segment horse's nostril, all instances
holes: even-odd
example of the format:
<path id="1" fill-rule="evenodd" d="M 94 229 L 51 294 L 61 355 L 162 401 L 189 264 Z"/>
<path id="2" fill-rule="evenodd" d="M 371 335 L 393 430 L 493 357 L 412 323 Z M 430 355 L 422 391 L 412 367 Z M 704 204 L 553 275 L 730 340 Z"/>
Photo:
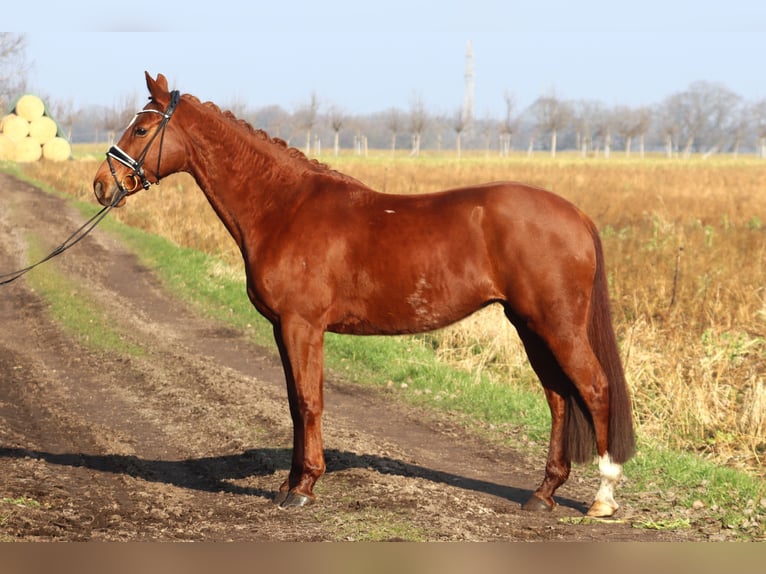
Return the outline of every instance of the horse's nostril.
<path id="1" fill-rule="evenodd" d="M 101 182 L 99 181 L 98 181 L 94 183 L 94 190 L 95 196 L 100 200 L 103 196 L 103 187 Z"/>

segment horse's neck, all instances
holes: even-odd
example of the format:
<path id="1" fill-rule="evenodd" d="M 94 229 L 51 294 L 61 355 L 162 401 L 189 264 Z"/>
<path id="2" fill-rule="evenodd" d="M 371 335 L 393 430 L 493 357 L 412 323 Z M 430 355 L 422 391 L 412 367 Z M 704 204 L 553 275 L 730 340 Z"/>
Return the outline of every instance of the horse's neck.
<path id="1" fill-rule="evenodd" d="M 187 168 L 241 249 L 245 247 L 244 242 L 248 239 L 243 236 L 243 229 L 258 231 L 260 220 L 266 218 L 275 210 L 289 209 L 289 202 L 295 202 L 301 180 L 300 173 L 292 161 L 283 161 L 288 157 L 284 151 L 276 148 L 277 144 L 264 140 L 235 125 L 231 125 L 223 118 L 214 118 L 210 121 L 201 118 L 192 132 L 188 134 L 190 144 L 186 154 L 189 159 Z"/>

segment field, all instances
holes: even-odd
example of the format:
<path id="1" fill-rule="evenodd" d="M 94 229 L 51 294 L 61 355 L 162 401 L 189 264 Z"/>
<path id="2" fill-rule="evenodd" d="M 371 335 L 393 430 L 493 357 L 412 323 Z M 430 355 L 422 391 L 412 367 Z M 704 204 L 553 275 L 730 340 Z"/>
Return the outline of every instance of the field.
<path id="1" fill-rule="evenodd" d="M 318 158 L 384 192 L 411 194 L 494 180 L 515 180 L 547 188 L 573 201 L 594 219 L 602 233 L 606 253 L 615 322 L 642 440 L 703 454 L 713 460 L 762 474 L 766 445 L 766 303 L 764 259 L 766 255 L 766 163 L 753 159 L 612 159 L 548 158 L 465 156 L 459 162 L 450 156 L 392 157 L 385 151 L 366 158 L 352 156 Z M 221 273 L 239 275 L 241 256 L 190 177 L 182 174 L 168 178 L 129 202 L 129 208 L 112 212 L 119 220 L 221 258 Z M 415 340 L 435 349 L 441 361 L 498 381 L 513 380 L 537 389 L 519 342 L 498 309 L 490 308 L 451 328 Z M 37 163 L 24 166 L 25 175 L 92 202 L 91 180 L 104 150 L 82 147 L 75 150 L 77 160 L 63 164 Z"/>

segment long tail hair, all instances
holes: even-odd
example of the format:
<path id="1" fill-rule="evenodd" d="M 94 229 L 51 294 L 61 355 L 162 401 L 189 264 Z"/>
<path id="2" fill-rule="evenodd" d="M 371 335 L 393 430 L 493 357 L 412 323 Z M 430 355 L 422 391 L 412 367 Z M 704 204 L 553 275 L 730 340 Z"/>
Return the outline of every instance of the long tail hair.
<path id="1" fill-rule="evenodd" d="M 617 463 L 624 463 L 635 454 L 635 438 L 631 402 L 612 322 L 607 281 L 602 245 L 597 229 L 590 223 L 591 232 L 596 250 L 596 272 L 592 291 L 588 329 L 589 342 L 607 378 L 609 387 L 609 417 L 608 450 L 612 460 Z M 568 437 L 566 448 L 571 461 L 586 462 L 592 459 L 595 436 L 592 420 L 588 410 L 578 393 L 573 391 L 567 398 L 566 436 Z"/>

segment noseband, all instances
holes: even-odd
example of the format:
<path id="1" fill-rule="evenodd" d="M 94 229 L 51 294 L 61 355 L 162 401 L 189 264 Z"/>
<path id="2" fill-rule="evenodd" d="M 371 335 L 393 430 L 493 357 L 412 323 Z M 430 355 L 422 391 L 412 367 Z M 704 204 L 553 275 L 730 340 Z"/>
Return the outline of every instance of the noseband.
<path id="1" fill-rule="evenodd" d="M 138 191 L 139 183 L 143 189 L 148 189 L 151 184 L 144 173 L 143 165 L 150 147 L 159 134 L 160 138 L 160 146 L 158 154 L 157 167 L 155 171 L 157 184 L 160 179 L 160 167 L 162 148 L 166 126 L 173 114 L 180 99 L 180 92 L 175 90 L 170 93 L 170 102 L 164 112 L 152 109 L 139 111 L 130 123 L 128 129 L 132 126 L 138 116 L 144 113 L 154 113 L 162 115 L 162 119 L 137 159 L 134 159 L 117 145 L 110 147 L 106 154 L 106 159 L 115 183 L 123 196 Z M 117 176 L 113 160 L 122 164 L 133 172 L 121 180 Z M 122 182 L 129 177 L 133 184 L 129 187 L 125 187 Z"/>

